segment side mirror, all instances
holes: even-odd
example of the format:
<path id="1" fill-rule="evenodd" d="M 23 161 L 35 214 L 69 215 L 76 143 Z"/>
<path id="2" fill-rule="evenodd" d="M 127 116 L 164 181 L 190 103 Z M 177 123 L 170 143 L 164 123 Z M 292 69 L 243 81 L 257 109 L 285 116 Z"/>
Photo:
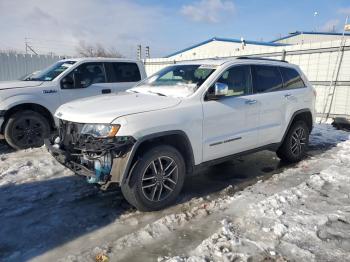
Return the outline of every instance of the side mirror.
<path id="1" fill-rule="evenodd" d="M 72 77 L 68 75 L 69 76 L 65 76 L 61 81 L 61 88 L 64 89 L 73 89 L 75 86 L 75 82 L 73 78 Z"/>
<path id="2" fill-rule="evenodd" d="M 223 83 L 217 82 L 216 82 L 214 86 L 215 91 L 214 92 L 215 97 L 216 97 L 220 98 L 218 97 L 226 96 L 228 93 L 228 85 Z"/>

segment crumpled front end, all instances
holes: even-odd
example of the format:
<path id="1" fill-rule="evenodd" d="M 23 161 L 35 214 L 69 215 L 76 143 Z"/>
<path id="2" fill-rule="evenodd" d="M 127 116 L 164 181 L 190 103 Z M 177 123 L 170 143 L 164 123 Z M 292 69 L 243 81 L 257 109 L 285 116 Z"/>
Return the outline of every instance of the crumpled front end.
<path id="1" fill-rule="evenodd" d="M 87 182 L 100 185 L 102 189 L 106 189 L 111 183 L 120 183 L 130 157 L 130 153 L 136 141 L 133 137 L 127 136 L 108 138 L 96 138 L 90 135 L 80 134 L 84 124 L 77 123 L 59 120 L 59 135 L 45 141 L 45 144 L 51 154 L 62 164 L 72 170 L 75 174 L 87 177 Z"/>

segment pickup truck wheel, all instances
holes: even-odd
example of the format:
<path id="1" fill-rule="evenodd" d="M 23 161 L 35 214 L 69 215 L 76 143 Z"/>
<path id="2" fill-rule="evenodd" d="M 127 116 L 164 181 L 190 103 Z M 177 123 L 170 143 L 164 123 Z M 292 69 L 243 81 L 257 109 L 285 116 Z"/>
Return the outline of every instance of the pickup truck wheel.
<path id="1" fill-rule="evenodd" d="M 174 147 L 163 145 L 165 146 L 157 146 L 144 153 L 136 163 L 130 174 L 130 179 L 129 183 L 125 183 L 121 187 L 123 194 L 127 201 L 141 211 L 154 211 L 162 209 L 174 203 L 183 186 L 185 175 L 185 164 L 182 156 Z"/>
<path id="2" fill-rule="evenodd" d="M 4 135 L 7 142 L 10 146 L 17 150 L 35 147 L 41 147 L 44 143 L 44 138 L 48 137 L 50 133 L 50 126 L 46 118 L 40 114 L 34 111 L 27 110 L 25 111 L 21 111 L 14 114 L 9 118 L 5 126 Z"/>
<path id="3" fill-rule="evenodd" d="M 276 153 L 279 158 L 283 161 L 290 163 L 294 163 L 299 161 L 305 156 L 309 141 L 309 130 L 307 124 L 303 121 L 297 121 L 292 125 L 285 138 L 281 146 Z"/>

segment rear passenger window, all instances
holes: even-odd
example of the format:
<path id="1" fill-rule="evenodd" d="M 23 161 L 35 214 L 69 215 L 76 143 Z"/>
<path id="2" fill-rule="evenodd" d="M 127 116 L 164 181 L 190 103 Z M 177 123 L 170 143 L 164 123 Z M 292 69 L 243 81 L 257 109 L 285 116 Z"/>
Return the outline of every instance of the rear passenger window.
<path id="1" fill-rule="evenodd" d="M 261 93 L 281 90 L 283 86 L 283 83 L 280 71 L 279 71 L 278 67 L 272 66 L 254 65 L 253 68 L 253 79 L 254 93 Z"/>
<path id="2" fill-rule="evenodd" d="M 136 63 L 120 62 L 114 62 L 112 63 L 107 63 L 107 67 L 108 77 L 109 82 L 137 82 L 141 80 L 141 76 L 138 65 Z"/>
<path id="3" fill-rule="evenodd" d="M 294 69 L 292 68 L 280 67 L 280 68 L 284 83 L 284 88 L 287 89 L 293 89 L 306 87 L 301 77 L 298 72 Z"/>

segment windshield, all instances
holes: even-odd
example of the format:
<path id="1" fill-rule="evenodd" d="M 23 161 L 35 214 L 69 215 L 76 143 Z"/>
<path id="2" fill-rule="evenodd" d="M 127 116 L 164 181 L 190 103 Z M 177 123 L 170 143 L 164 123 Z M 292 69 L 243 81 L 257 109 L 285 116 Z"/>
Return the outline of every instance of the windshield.
<path id="1" fill-rule="evenodd" d="M 75 63 L 77 62 L 75 61 L 60 61 L 43 70 L 35 73 L 33 73 L 27 76 L 20 80 L 27 81 L 51 81 L 55 79 L 58 76 L 65 71 Z"/>
<path id="2" fill-rule="evenodd" d="M 143 82 L 138 85 L 146 85 L 154 87 L 171 86 L 181 86 L 185 85 L 197 88 L 201 86 L 205 80 L 209 77 L 214 70 L 212 67 L 208 67 L 204 65 L 177 65 L 173 66 L 170 66 L 160 71 L 156 74 L 147 79 Z"/>

